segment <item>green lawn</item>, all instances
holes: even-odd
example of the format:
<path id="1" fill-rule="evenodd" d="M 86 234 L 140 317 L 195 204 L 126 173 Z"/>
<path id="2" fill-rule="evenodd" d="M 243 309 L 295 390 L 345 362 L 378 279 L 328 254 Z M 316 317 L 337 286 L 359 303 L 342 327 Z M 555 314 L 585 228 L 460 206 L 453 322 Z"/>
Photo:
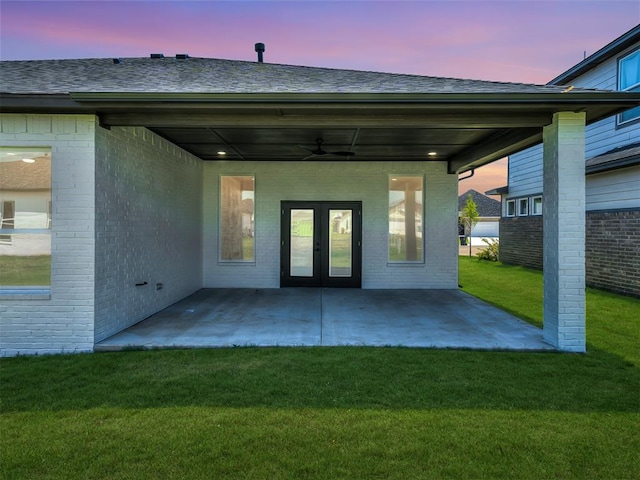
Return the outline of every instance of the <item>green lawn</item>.
<path id="1" fill-rule="evenodd" d="M 638 300 L 588 291 L 588 354 L 486 352 L 397 348 L 245 348 L 206 350 L 173 350 L 0 359 L 0 477 L 4 479 L 132 478 L 275 479 L 364 479 L 379 478 L 638 479 L 640 471 L 640 376 L 639 363 L 640 325 Z M 540 321 L 541 273 L 462 257 L 461 282 L 466 290 L 536 322 Z"/>
<path id="2" fill-rule="evenodd" d="M 0 286 L 50 286 L 51 280 L 51 255 L 24 256 L 18 256 L 0 255 Z"/>

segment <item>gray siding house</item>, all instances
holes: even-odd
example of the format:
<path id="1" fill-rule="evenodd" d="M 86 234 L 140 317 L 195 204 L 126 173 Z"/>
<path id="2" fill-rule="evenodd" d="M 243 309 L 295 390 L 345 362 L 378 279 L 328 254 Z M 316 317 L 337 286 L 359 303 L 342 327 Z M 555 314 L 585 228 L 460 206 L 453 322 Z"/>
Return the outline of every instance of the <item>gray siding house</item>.
<path id="1" fill-rule="evenodd" d="M 458 289 L 457 175 L 542 141 L 547 145 L 545 170 L 558 195 L 545 195 L 550 241 L 545 243 L 546 255 L 556 263 L 545 271 L 544 339 L 561 350 L 584 351 L 584 266 L 567 253 L 566 244 L 584 246 L 584 199 L 571 193 L 584 190 L 584 176 L 571 173 L 584 171 L 584 126 L 640 104 L 640 94 L 554 86 L 528 85 L 319 68 L 155 54 L 148 58 L 12 61 L 0 63 L 0 178 L 11 164 L 50 165 L 50 185 L 32 198 L 14 202 L 15 187 L 1 182 L 0 202 L 15 219 L 51 212 L 47 223 L 22 228 L 4 220 L 0 232 L 6 244 L 0 254 L 0 355 L 93 351 L 95 344 L 203 288 L 347 287 L 369 289 Z M 26 240 L 29 235 L 49 245 L 46 254 L 28 256 L 12 249 L 14 239 Z"/>
<path id="2" fill-rule="evenodd" d="M 640 108 L 636 107 L 621 114 L 615 115 L 589 125 L 586 129 L 584 173 L 586 177 L 585 203 L 586 217 L 586 285 L 640 297 Z M 539 268 L 543 267 L 543 236 L 544 198 L 543 145 L 538 145 L 509 156 L 508 187 L 486 193 L 502 193 L 502 217 L 500 223 L 500 258 L 503 262 Z M 548 85 L 627 91 L 640 91 L 640 25 L 623 35 L 551 81 Z"/>

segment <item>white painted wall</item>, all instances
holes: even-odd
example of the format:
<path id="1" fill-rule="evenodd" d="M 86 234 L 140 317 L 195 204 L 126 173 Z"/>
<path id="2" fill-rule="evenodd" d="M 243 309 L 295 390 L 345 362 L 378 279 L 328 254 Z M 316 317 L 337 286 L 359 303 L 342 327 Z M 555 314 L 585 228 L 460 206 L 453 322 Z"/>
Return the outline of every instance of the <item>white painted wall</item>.
<path id="1" fill-rule="evenodd" d="M 458 288 L 457 261 L 457 176 L 447 174 L 446 162 L 373 162 L 309 162 L 301 163 L 279 162 L 206 162 L 204 166 L 203 219 L 203 258 L 204 262 L 203 287 L 278 288 L 280 283 L 280 201 L 362 201 L 363 245 L 362 288 L 379 288 Z M 388 264 L 388 180 L 391 175 L 425 175 L 425 263 L 408 265 Z M 254 264 L 220 264 L 218 257 L 219 176 L 224 175 L 255 175 L 256 260 Z"/>
<path id="2" fill-rule="evenodd" d="M 94 161 L 95 151 L 94 146 L 95 116 L 1 114 L 0 119 L 0 145 L 10 147 L 50 147 L 52 156 L 52 215 L 54 220 L 51 235 L 52 261 L 52 279 L 50 292 L 33 293 L 0 291 L 0 356 L 25 354 L 92 351 L 94 335 L 93 327 L 94 297 L 94 184 L 95 174 Z"/>
<path id="3" fill-rule="evenodd" d="M 98 127 L 96 141 L 96 285 L 95 342 L 100 341 L 170 305 L 202 287 L 202 246 L 201 242 L 202 196 L 202 161 L 144 128 L 114 128 L 108 130 Z M 164 284 L 160 291 L 155 287 L 158 283 Z M 148 282 L 143 287 L 134 284 Z"/>

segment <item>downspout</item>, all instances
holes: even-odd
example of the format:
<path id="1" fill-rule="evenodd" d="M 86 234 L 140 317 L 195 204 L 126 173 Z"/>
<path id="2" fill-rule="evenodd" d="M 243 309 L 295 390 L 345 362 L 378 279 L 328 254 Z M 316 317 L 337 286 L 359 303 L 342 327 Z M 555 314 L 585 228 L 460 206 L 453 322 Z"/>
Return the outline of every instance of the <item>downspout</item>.
<path id="1" fill-rule="evenodd" d="M 464 180 L 470 178 L 474 176 L 475 172 L 475 168 L 473 168 L 472 170 L 471 168 L 470 174 L 466 177 L 458 178 L 458 181 Z"/>

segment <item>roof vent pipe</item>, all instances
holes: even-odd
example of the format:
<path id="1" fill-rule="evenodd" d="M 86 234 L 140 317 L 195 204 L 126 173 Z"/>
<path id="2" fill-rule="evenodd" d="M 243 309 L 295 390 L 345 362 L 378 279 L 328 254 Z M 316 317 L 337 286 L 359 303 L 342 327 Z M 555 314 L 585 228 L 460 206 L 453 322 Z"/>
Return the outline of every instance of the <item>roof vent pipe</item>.
<path id="1" fill-rule="evenodd" d="M 255 46 L 255 50 L 258 54 L 258 62 L 261 63 L 263 62 L 263 53 L 265 50 L 265 44 L 263 43 L 256 43 Z"/>

